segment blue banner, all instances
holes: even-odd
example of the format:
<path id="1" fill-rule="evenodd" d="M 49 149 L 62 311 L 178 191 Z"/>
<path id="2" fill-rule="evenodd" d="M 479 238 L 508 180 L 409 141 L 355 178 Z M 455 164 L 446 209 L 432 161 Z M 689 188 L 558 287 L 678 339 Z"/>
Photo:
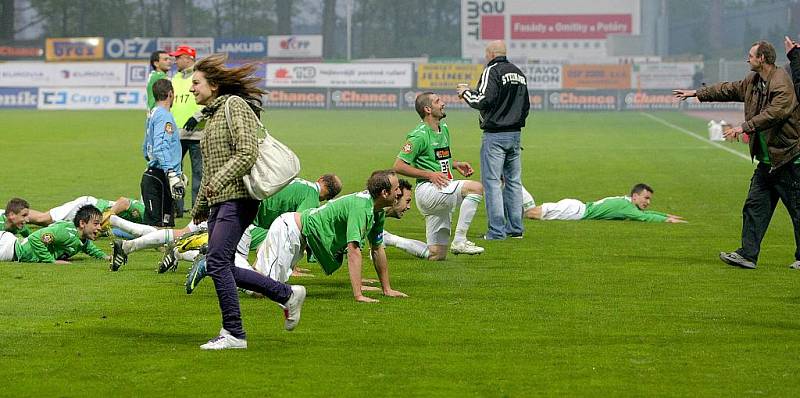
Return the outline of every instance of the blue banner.
<path id="1" fill-rule="evenodd" d="M 27 108 L 36 108 L 38 100 L 38 88 L 0 88 L 0 108 L 12 108 L 16 109 Z"/>
<path id="2" fill-rule="evenodd" d="M 154 38 L 111 38 L 105 40 L 105 59 L 142 59 L 149 60 L 150 54 L 157 49 L 156 42 L 158 41 Z"/>
<path id="3" fill-rule="evenodd" d="M 265 38 L 252 37 L 250 38 L 238 38 L 234 39 L 220 38 L 215 39 L 215 52 L 219 53 L 223 52 L 228 53 L 229 57 L 233 59 L 258 59 L 266 57 L 267 53 L 267 46 Z"/>

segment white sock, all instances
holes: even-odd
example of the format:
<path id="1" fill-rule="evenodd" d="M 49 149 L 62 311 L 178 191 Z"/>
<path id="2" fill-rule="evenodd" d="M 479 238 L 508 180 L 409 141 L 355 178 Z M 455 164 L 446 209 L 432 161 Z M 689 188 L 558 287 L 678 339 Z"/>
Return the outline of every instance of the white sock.
<path id="1" fill-rule="evenodd" d="M 390 233 L 384 229 L 383 240 L 385 245 L 396 247 L 408 253 L 413 256 L 425 259 L 427 259 L 429 255 L 429 251 L 427 245 L 423 242 L 416 240 L 404 238 Z"/>
<path id="2" fill-rule="evenodd" d="M 166 229 L 162 230 L 158 230 L 145 234 L 138 238 L 131 240 L 122 242 L 123 250 L 128 254 L 135 251 L 147 248 L 156 247 L 167 243 L 173 241 L 174 233 L 172 229 Z"/>
<path id="3" fill-rule="evenodd" d="M 527 210 L 536 206 L 536 203 L 534 197 L 526 190 L 524 186 L 522 186 L 522 193 L 523 211 Z"/>
<path id="4" fill-rule="evenodd" d="M 135 223 L 124 219 L 113 214 L 110 218 L 110 224 L 114 227 L 118 228 L 134 236 L 139 237 L 152 232 L 157 231 L 157 228 L 152 226 Z"/>
<path id="5" fill-rule="evenodd" d="M 177 250 L 177 247 L 176 250 L 176 257 L 180 260 L 188 261 L 191 262 L 195 260 L 195 259 L 199 254 L 199 250 L 189 250 L 185 252 L 181 252 Z"/>
<path id="6" fill-rule="evenodd" d="M 477 194 L 468 194 L 461 203 L 458 220 L 453 240 L 453 243 L 465 241 L 466 240 L 466 236 L 477 209 L 482 199 L 482 196 Z"/>

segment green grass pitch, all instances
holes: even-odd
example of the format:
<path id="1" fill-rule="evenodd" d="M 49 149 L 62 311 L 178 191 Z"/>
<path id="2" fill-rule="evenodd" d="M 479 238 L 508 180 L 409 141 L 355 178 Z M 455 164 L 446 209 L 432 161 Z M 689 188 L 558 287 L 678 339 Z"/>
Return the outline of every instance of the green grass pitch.
<path id="1" fill-rule="evenodd" d="M 106 264 L 79 254 L 71 266 L 0 263 L 0 377 L 5 381 L 0 396 L 539 396 L 796 396 L 800 390 L 797 368 L 800 361 L 800 274 L 786 267 L 793 259 L 792 227 L 784 208 L 779 206 L 765 240 L 758 270 L 748 271 L 721 264 L 716 254 L 738 247 L 742 207 L 753 166 L 750 162 L 639 113 L 537 113 L 531 115 L 523 134 L 523 181 L 539 202 L 571 197 L 587 201 L 625 193 L 636 182 L 647 182 L 656 190 L 651 208 L 687 217 L 689 225 L 659 225 L 631 222 L 526 222 L 525 239 L 485 243 L 478 238 L 486 229 L 486 211 L 479 209 L 469 236 L 487 250 L 479 257 L 451 256 L 443 263 L 429 263 L 388 248 L 392 286 L 410 295 L 407 299 L 380 298 L 380 304 L 359 304 L 353 301 L 345 268 L 327 278 L 316 265 L 307 265 L 317 277 L 292 280 L 307 286 L 309 293 L 300 326 L 292 334 L 282 330 L 281 309 L 269 301 L 242 297 L 241 304 L 250 348 L 233 352 L 203 352 L 197 347 L 217 333 L 221 318 L 210 279 L 204 281 L 193 295 L 184 294 L 185 262 L 176 273 L 158 275 L 153 271 L 161 254 L 154 250 L 135 253 L 119 273 L 110 273 Z M 0 201 L 20 195 L 41 211 L 85 194 L 110 199 L 123 195 L 137 197 L 144 164 L 140 154 L 145 112 L 74 112 L 2 111 Z M 274 134 L 298 152 L 306 179 L 334 171 L 344 179 L 344 193 L 361 190 L 371 170 L 390 167 L 407 134 L 418 122 L 415 112 L 267 110 L 264 119 Z M 471 162 L 479 172 L 480 133 L 475 112 L 451 111 L 447 119 L 454 138 L 453 157 Z M 388 220 L 387 230 L 424 241 L 424 222 L 414 206 L 403 221 Z M 657 118 L 705 136 L 705 121 L 676 113 L 653 113 Z M 744 144 L 722 144 L 744 153 Z M 364 276 L 375 275 L 366 260 Z M 102 239 L 99 246 L 109 251 L 109 240 Z"/>

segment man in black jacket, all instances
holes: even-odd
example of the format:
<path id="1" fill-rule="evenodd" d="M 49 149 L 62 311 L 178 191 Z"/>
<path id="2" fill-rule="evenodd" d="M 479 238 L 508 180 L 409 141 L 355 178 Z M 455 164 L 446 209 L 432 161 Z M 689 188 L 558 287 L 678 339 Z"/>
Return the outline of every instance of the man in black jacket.
<path id="1" fill-rule="evenodd" d="M 509 237 L 522 238 L 523 229 L 522 216 L 519 210 L 522 206 L 521 155 L 520 134 L 530 109 L 529 97 L 525 74 L 507 60 L 505 43 L 499 40 L 488 43 L 485 53 L 487 64 L 479 80 L 476 90 L 470 90 L 466 84 L 458 84 L 458 94 L 471 107 L 480 110 L 480 127 L 484 131 L 481 148 L 481 181 L 484 187 L 488 222 L 488 230 L 484 238 L 488 240 L 500 240 Z"/>

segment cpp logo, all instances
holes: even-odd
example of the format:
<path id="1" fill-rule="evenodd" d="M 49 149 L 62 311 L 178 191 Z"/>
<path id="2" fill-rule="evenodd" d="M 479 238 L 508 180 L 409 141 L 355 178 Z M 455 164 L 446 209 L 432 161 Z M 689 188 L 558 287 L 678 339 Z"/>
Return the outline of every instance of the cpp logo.
<path id="1" fill-rule="evenodd" d="M 115 104 L 129 104 L 134 105 L 139 102 L 139 92 L 133 91 L 114 91 Z"/>
<path id="2" fill-rule="evenodd" d="M 129 65 L 128 72 L 128 83 L 145 83 L 147 79 L 148 71 L 148 66 L 144 65 Z"/>
<path id="3" fill-rule="evenodd" d="M 66 104 L 67 100 L 67 93 L 63 91 L 48 92 L 46 90 L 43 94 L 43 103 L 51 105 L 62 105 Z"/>
<path id="4" fill-rule="evenodd" d="M 291 37 L 287 39 L 280 42 L 280 47 L 285 50 L 292 49 L 305 49 L 310 47 L 310 41 L 306 40 L 300 40 L 296 37 Z"/>

